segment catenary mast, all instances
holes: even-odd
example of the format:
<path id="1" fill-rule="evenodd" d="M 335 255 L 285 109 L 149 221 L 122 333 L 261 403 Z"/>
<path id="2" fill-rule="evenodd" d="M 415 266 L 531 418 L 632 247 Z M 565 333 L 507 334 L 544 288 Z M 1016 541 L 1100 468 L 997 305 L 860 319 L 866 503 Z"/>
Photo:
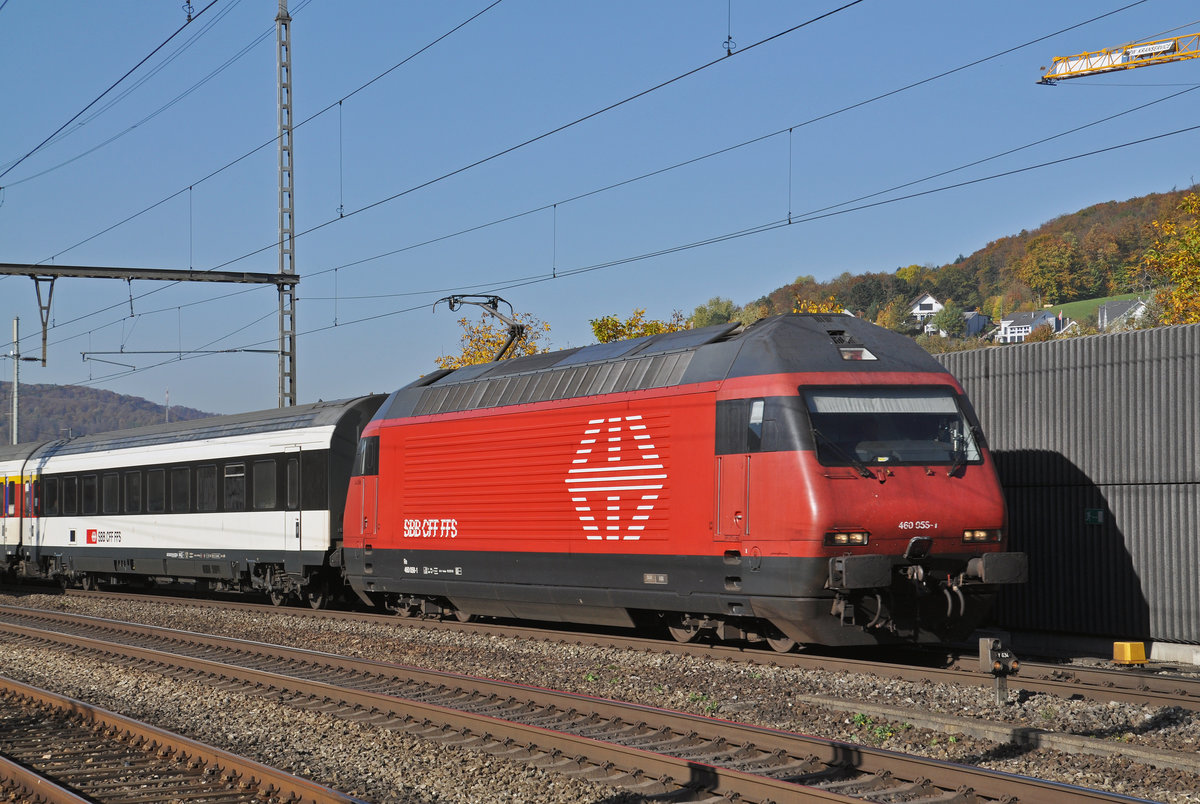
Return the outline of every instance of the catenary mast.
<path id="1" fill-rule="evenodd" d="M 294 406 L 297 400 L 296 385 L 296 343 L 295 282 L 289 280 L 295 276 L 292 151 L 292 119 L 290 18 L 287 8 L 287 0 L 280 0 L 276 19 L 277 39 L 279 146 L 279 272 L 281 280 L 278 287 L 279 299 L 279 390 L 278 407 Z"/>

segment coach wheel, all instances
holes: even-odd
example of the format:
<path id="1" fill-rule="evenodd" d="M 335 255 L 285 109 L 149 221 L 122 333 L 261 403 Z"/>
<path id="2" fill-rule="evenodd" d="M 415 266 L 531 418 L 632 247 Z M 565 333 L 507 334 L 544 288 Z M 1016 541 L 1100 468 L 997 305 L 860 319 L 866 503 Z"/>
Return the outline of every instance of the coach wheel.
<path id="1" fill-rule="evenodd" d="M 83 573 L 80 577 L 80 586 L 84 591 L 93 591 L 97 586 L 95 578 L 91 573 Z"/>
<path id="2" fill-rule="evenodd" d="M 672 624 L 668 626 L 668 631 L 674 640 L 681 643 L 689 643 L 696 639 L 699 633 L 699 628 L 690 617 L 680 617 Z"/>

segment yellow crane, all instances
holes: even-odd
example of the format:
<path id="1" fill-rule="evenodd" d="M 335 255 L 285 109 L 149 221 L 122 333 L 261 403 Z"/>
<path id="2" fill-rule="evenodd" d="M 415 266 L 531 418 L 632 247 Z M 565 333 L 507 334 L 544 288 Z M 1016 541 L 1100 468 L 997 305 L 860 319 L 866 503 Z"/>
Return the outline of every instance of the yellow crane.
<path id="1" fill-rule="evenodd" d="M 1200 32 L 1171 38 L 1154 40 L 1124 45 L 1115 48 L 1063 57 L 1055 57 L 1050 68 L 1037 83 L 1053 84 L 1062 79 L 1081 77 L 1151 65 L 1183 60 L 1200 57 Z"/>

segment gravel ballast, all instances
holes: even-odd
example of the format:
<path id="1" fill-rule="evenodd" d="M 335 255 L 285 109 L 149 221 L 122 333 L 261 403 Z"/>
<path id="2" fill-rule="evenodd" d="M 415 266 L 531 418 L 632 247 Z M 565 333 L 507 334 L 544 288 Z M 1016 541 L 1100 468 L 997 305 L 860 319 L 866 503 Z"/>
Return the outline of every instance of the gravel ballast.
<path id="1" fill-rule="evenodd" d="M 996 705 L 991 689 L 905 681 L 860 675 L 731 663 L 673 654 L 647 653 L 405 627 L 402 621 L 376 623 L 291 616 L 284 613 L 225 611 L 193 605 L 41 595 L 0 596 L 0 602 L 203 632 L 589 694 L 789 730 L 1167 802 L 1200 804 L 1200 775 L 1173 768 L 1155 768 L 1124 757 L 1066 753 L 975 738 L 949 728 L 938 730 L 871 713 L 893 707 L 920 713 L 990 721 L 1099 739 L 1107 742 L 1195 754 L 1200 744 L 1200 717 L 1186 710 L 1013 694 L 1008 705 Z M 631 799 L 608 787 L 574 780 L 468 750 L 460 750 L 247 697 L 94 662 L 86 663 L 9 646 L 0 655 L 0 673 L 136 717 L 294 772 L 373 801 L 418 802 L 500 801 L 543 802 L 618 802 Z"/>

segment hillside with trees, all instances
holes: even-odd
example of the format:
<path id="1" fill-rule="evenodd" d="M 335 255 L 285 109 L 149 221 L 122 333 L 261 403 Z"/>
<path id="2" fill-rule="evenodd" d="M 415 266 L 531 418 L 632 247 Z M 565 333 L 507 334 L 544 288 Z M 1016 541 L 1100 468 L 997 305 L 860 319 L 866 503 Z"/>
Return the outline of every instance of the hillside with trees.
<path id="1" fill-rule="evenodd" d="M 21 383 L 20 388 L 19 409 L 20 441 L 40 441 L 98 433 L 164 422 L 168 420 L 168 412 L 165 407 L 141 398 L 87 387 Z M 0 381 L 0 443 L 11 443 L 11 383 Z M 169 421 L 189 420 L 209 417 L 215 414 L 184 407 L 171 406 L 169 412 Z"/>
<path id="2" fill-rule="evenodd" d="M 800 302 L 819 303 L 832 297 L 850 311 L 886 326 L 894 324 L 914 298 L 925 291 L 963 311 L 978 310 L 996 319 L 1005 313 L 1130 292 L 1147 293 L 1171 280 L 1145 259 L 1164 233 L 1164 224 L 1190 213 L 1182 208 L 1188 189 L 1099 204 L 1054 219 L 1035 229 L 996 239 L 974 253 L 941 266 L 906 265 L 889 272 L 844 273 L 824 283 L 806 275 L 741 307 L 717 298 L 696 309 L 695 314 L 710 322 L 712 307 L 730 303 L 729 318 L 742 318 L 747 310 L 753 316 L 791 312 Z"/>

